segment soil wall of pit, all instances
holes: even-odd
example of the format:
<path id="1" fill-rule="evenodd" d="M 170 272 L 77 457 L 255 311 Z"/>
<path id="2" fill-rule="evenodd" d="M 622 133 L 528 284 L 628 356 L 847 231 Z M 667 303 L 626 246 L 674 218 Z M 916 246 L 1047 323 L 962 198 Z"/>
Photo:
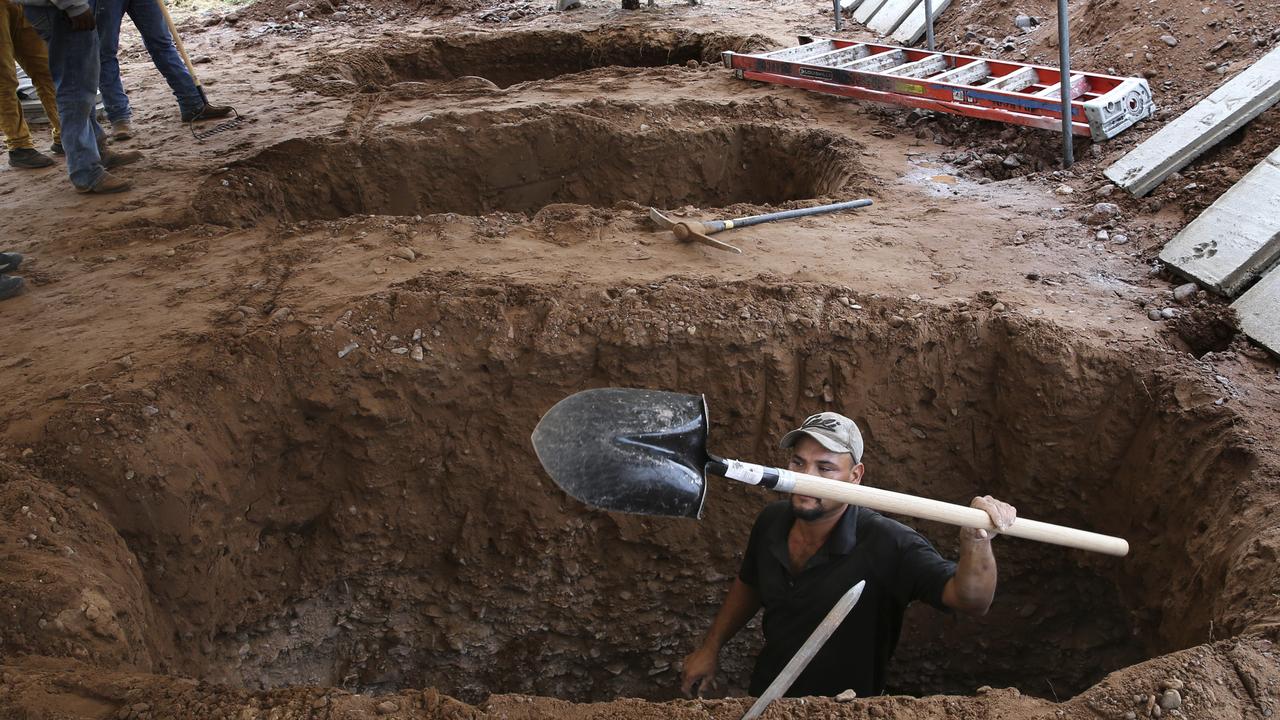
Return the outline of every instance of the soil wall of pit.
<path id="1" fill-rule="evenodd" d="M 572 31 L 550 30 L 474 33 L 395 38 L 371 48 L 353 50 L 317 62 L 292 81 L 300 89 L 335 95 L 356 91 L 373 92 L 422 84 L 429 90 L 431 83 L 445 82 L 468 77 L 481 78 L 501 89 L 524 82 L 556 78 L 597 68 L 654 67 L 706 62 L 718 64 L 723 51 L 750 52 L 765 47 L 768 41 L 757 35 L 747 37 L 718 32 L 615 27 Z"/>
<path id="2" fill-rule="evenodd" d="M 1002 585 L 990 616 L 971 620 L 913 608 L 895 663 L 894 691 L 971 693 L 978 685 L 1013 685 L 1033 694 L 1066 696 L 1141 658 L 1234 633 L 1275 614 L 1276 570 L 1249 475 L 1255 462 L 1204 379 L 1147 357 L 1100 349 L 1041 324 L 993 314 L 979 305 L 934 309 L 854 296 L 832 287 L 677 280 L 634 288 L 538 288 L 460 275 L 430 275 L 311 323 L 286 321 L 208 345 L 157 385 L 130 385 L 127 373 L 57 417 L 24 469 L 4 465 L 6 492 L 27 484 L 26 495 L 4 495 L 4 510 L 30 509 L 13 530 L 59 539 L 5 550 L 46 579 L 16 591 L 23 628 L 43 622 L 44 633 L 0 630 L 1 650 L 79 656 L 257 687 L 303 683 L 372 690 L 430 686 L 472 700 L 497 691 L 580 699 L 673 696 L 681 658 L 704 632 L 738 564 L 751 521 L 771 495 L 722 482 L 713 485 L 701 523 L 596 512 L 568 498 L 541 473 L 527 437 L 541 414 L 563 396 L 586 387 L 614 385 L 706 392 L 713 420 L 712 447 L 724 455 L 776 459 L 775 439 L 812 411 L 838 407 L 858 420 L 867 438 L 868 484 L 962 503 L 981 492 L 1016 501 L 1027 516 L 1129 537 L 1134 550 L 1124 561 L 1012 540 L 998 541 Z M 726 650 L 723 664 L 730 689 L 743 689 L 758 633 L 753 626 Z M 946 554 L 954 554 L 954 530 L 915 522 Z M 58 554 L 96 539 L 102 549 L 71 567 Z M 86 576 L 99 601 L 77 597 Z M 42 516 L 53 507 L 62 527 L 52 529 Z M 97 628 L 89 615 L 119 627 Z"/>
<path id="3" fill-rule="evenodd" d="M 723 107 L 696 103 L 645 110 L 601 101 L 549 112 L 541 109 L 438 115 L 411 126 L 388 128 L 362 138 L 310 138 L 285 141 L 213 174 L 203 185 L 192 207 L 197 220 L 224 225 L 250 225 L 265 219 L 297 221 L 367 214 L 411 216 L 444 213 L 479 215 L 497 211 L 533 213 L 550 204 L 568 203 L 606 207 L 628 202 L 668 209 L 688 205 L 715 208 L 737 203 L 770 204 L 830 196 L 859 197 L 868 191 L 858 143 L 842 135 L 778 122 L 787 113 L 770 104 Z"/>

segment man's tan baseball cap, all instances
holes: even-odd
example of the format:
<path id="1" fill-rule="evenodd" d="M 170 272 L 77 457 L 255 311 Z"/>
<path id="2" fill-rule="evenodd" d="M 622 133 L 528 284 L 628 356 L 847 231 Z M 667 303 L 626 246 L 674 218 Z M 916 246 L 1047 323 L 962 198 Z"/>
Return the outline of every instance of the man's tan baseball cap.
<path id="1" fill-rule="evenodd" d="M 818 442 L 829 451 L 840 453 L 851 453 L 855 464 L 860 463 L 864 446 L 862 434 L 852 419 L 838 413 L 828 411 L 809 416 L 799 428 L 789 432 L 781 438 L 780 447 L 786 448 L 792 447 L 801 435 L 808 435 Z"/>

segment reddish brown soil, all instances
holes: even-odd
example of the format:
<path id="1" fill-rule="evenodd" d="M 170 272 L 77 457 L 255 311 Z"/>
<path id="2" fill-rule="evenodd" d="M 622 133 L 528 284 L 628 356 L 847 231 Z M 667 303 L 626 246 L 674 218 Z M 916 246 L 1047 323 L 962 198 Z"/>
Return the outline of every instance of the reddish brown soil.
<path id="1" fill-rule="evenodd" d="M 527 437 L 542 412 L 571 391 L 608 384 L 706 393 L 718 451 L 770 461 L 778 435 L 814 409 L 839 408 L 856 417 L 868 436 L 869 484 L 960 502 L 987 491 L 1017 503 L 1024 515 L 1127 537 L 1134 551 L 1123 561 L 1001 539 L 1001 586 L 990 616 L 969 621 L 913 608 L 895 663 L 890 698 L 781 701 L 766 718 L 1147 718 L 1165 687 L 1180 687 L 1179 718 L 1269 717 L 1276 709 L 1277 669 L 1280 379 L 1274 362 L 1238 334 L 1220 302 L 1200 297 L 1167 323 L 1147 320 L 1147 309 L 1174 306 L 1171 283 L 1148 265 L 1165 239 L 1276 145 L 1276 109 L 1141 202 L 1105 191 L 1105 163 L 1160 125 L 1154 120 L 1108 145 L 1081 144 L 1076 168 L 1059 172 L 1053 134 L 869 106 L 736 80 L 714 63 L 717 54 L 826 32 L 824 9 L 742 0 L 732 5 L 669 5 L 628 13 L 597 3 L 565 15 L 526 3 L 329 4 L 286 16 L 286 3 L 261 3 L 227 21 L 183 25 L 213 97 L 251 115 L 243 128 L 194 144 L 134 36 L 123 53 L 146 161 L 128 169 L 139 189 L 111 199 L 72 194 L 61 171 L 0 173 L 6 246 L 27 253 L 28 292 L 4 303 L 0 435 L 0 718 L 737 718 L 759 632 L 753 625 L 725 651 L 723 699 L 675 700 L 680 661 L 708 625 L 766 493 L 716 483 L 701 523 L 595 512 L 567 498 L 539 470 Z M 1152 76 L 1166 119 L 1223 80 L 1200 66 L 1217 57 L 1235 72 L 1276 43 L 1274 5 L 1175 2 L 1129 10 L 1116 3 L 1073 3 L 1079 66 Z M 693 218 L 732 217 L 862 195 L 876 200 L 868 210 L 728 232 L 743 256 L 678 243 L 648 225 L 647 205 Z M 962 1 L 944 17 L 940 38 L 960 48 L 966 31 L 1003 41 L 1019 11 L 1047 18 L 1049 1 L 1015 5 Z M 988 53 L 1051 60 L 1050 28 Z M 1101 226 L 1131 243 L 1098 242 L 1088 209 L 1104 197 L 1122 210 Z M 915 522 L 946 553 L 954 553 L 953 530 Z"/>

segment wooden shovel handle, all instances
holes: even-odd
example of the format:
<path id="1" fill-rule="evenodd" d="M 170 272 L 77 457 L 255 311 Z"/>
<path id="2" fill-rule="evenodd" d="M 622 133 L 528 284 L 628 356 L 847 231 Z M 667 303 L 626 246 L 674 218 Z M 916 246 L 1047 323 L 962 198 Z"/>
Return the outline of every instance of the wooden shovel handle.
<path id="1" fill-rule="evenodd" d="M 883 512 L 936 521 L 956 526 L 996 531 L 987 513 L 983 510 L 845 482 L 730 460 L 724 461 L 726 468 L 725 477 L 763 486 L 779 491 L 838 501 Z M 1010 536 L 1115 556 L 1126 556 L 1130 547 L 1125 539 L 1047 523 L 1018 518 L 1011 526 L 998 532 Z"/>

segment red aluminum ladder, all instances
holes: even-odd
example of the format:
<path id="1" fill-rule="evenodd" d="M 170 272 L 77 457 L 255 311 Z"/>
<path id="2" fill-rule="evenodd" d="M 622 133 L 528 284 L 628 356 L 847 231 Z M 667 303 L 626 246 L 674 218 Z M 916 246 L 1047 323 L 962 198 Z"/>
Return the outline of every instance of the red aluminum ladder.
<path id="1" fill-rule="evenodd" d="M 915 107 L 1050 130 L 1062 129 L 1061 71 L 1056 68 L 866 42 L 820 38 L 799 46 L 758 54 L 722 53 L 724 65 L 742 78 L 883 103 Z M 1095 141 L 1108 140 L 1156 111 L 1147 80 L 1072 71 L 1071 80 L 1073 134 L 1091 137 Z"/>

